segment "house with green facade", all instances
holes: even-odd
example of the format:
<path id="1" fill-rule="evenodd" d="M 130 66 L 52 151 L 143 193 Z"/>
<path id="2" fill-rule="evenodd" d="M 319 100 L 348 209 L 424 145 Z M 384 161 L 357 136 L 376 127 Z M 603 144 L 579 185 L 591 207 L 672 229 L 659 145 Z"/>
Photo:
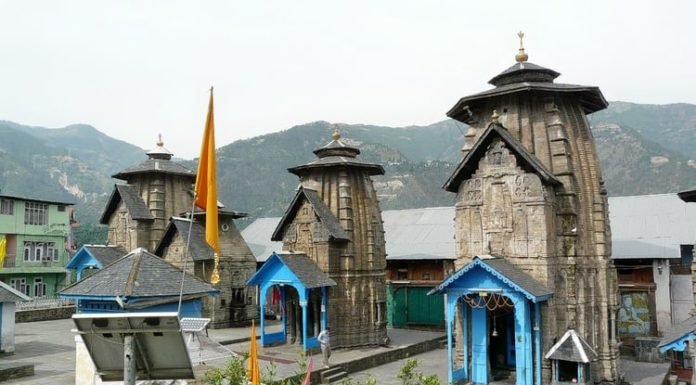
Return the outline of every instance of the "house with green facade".
<path id="1" fill-rule="evenodd" d="M 73 247 L 71 231 L 72 203 L 34 199 L 0 194 L 0 257 L 2 257 L 0 267 L 0 280 L 19 292 L 31 297 L 53 297 L 59 290 L 67 285 L 69 277 L 65 267 L 70 258 L 70 251 Z"/>

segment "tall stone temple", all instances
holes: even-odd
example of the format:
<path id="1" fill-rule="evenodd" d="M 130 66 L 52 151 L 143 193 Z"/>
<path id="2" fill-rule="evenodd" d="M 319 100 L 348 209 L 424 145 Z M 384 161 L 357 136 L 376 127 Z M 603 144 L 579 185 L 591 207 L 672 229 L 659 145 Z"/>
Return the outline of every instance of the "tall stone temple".
<path id="1" fill-rule="evenodd" d="M 125 181 L 125 185 L 116 183 L 99 222 L 108 226 L 107 244 L 120 246 L 129 251 L 138 248 L 143 248 L 209 283 L 213 267 L 213 252 L 205 240 L 205 212 L 195 212 L 193 224 L 189 218 L 193 205 L 193 186 L 196 176 L 194 172 L 171 160 L 173 154 L 165 148 L 160 137 L 155 148 L 147 153 L 148 159 L 117 173 L 112 177 Z M 235 225 L 234 220 L 246 214 L 220 210 L 219 217 L 219 227 L 221 254 L 219 264 L 220 282 L 213 286 L 221 292 L 217 297 L 209 297 L 204 305 L 203 315 L 211 318 L 211 327 L 225 327 L 246 322 L 258 317 L 259 311 L 254 299 L 255 293 L 246 287 L 246 280 L 256 271 L 256 260 Z"/>
<path id="2" fill-rule="evenodd" d="M 286 324 L 296 325 L 304 311 L 318 313 L 320 300 L 324 320 L 331 329 L 332 347 L 343 347 L 384 344 L 387 340 L 386 321 L 386 297 L 385 274 L 386 260 L 384 234 L 380 208 L 370 176 L 384 174 L 384 169 L 379 165 L 359 160 L 360 149 L 343 142 L 337 129 L 330 143 L 314 151 L 318 158 L 309 163 L 288 169 L 300 178 L 300 186 L 295 197 L 277 227 L 272 237 L 273 241 L 283 241 L 283 252 L 306 255 L 313 267 L 300 268 L 299 257 L 290 255 L 280 256 L 301 279 L 303 286 L 320 286 L 312 283 L 322 279 L 326 297 L 309 295 L 308 300 L 300 298 L 301 307 L 287 317 Z M 305 335 L 306 339 L 315 336 L 319 329 L 317 322 Z M 257 274 L 263 274 L 268 262 Z M 312 323 L 311 317 L 305 317 L 306 322 Z M 306 274 L 314 268 L 318 273 Z M 292 303 L 292 298 L 289 294 L 287 298 Z"/>
<path id="3" fill-rule="evenodd" d="M 559 72 L 528 62 L 520 34 L 520 47 L 515 64 L 488 81 L 494 88 L 461 98 L 447 113 L 449 117 L 469 125 L 463 148 L 463 158 L 444 185 L 445 190 L 456 194 L 455 236 L 457 252 L 456 271 L 432 293 L 446 293 L 449 339 L 449 381 L 467 380 L 480 385 L 507 377 L 522 385 L 561 383 L 616 383 L 618 354 L 615 319 L 617 284 L 616 273 L 610 261 L 611 241 L 606 196 L 596 149 L 586 116 L 609 105 L 597 87 L 556 83 Z"/>

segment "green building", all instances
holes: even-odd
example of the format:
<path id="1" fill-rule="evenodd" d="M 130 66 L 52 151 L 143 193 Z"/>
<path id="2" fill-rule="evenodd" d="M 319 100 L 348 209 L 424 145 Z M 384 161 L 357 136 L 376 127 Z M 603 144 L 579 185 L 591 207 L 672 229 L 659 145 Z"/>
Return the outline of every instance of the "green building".
<path id="1" fill-rule="evenodd" d="M 53 297 L 58 291 L 69 283 L 65 266 L 70 258 L 70 251 L 73 247 L 71 227 L 72 211 L 72 203 L 42 200 L 4 195 L 0 195 L 0 257 L 4 256 L 0 269 L 0 280 L 20 292 L 31 297 Z"/>

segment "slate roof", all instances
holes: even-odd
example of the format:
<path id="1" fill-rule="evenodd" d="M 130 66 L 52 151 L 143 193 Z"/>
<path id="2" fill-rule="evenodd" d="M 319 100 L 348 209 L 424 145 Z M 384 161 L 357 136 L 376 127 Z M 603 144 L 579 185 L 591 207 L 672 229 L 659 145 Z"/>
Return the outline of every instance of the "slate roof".
<path id="1" fill-rule="evenodd" d="M 489 84 L 496 86 L 500 86 L 517 82 L 530 81 L 551 82 L 561 74 L 553 70 L 528 62 L 517 62 L 490 80 Z"/>
<path id="2" fill-rule="evenodd" d="M 553 292 L 524 272 L 520 270 L 512 264 L 503 258 L 488 256 L 484 259 L 476 255 L 472 261 L 455 272 L 428 294 L 439 294 L 445 292 L 447 288 L 473 268 L 478 266 L 484 269 L 502 281 L 511 288 L 524 294 L 530 300 L 536 303 L 547 299 L 553 295 Z"/>
<path id="3" fill-rule="evenodd" d="M 687 190 L 678 193 L 676 194 L 680 197 L 679 198 L 686 202 L 696 202 L 696 186 L 693 187 Z"/>
<path id="4" fill-rule="evenodd" d="M 566 332 L 556 344 L 554 344 L 545 356 L 546 359 L 550 359 L 584 363 L 588 363 L 597 358 L 597 354 L 594 350 L 582 337 L 577 334 L 574 330 L 571 329 Z"/>
<path id="5" fill-rule="evenodd" d="M 104 211 L 100 219 L 100 224 L 107 224 L 111 216 L 118 206 L 119 202 L 123 201 L 131 217 L 135 220 L 154 220 L 153 216 L 145 203 L 139 194 L 137 186 L 121 184 L 116 184 L 108 201 Z"/>
<path id="6" fill-rule="evenodd" d="M 31 300 L 31 298 L 20 292 L 16 290 L 4 282 L 0 281 L 0 303 L 9 302 L 22 302 Z"/>
<path id="7" fill-rule="evenodd" d="M 259 278 L 263 276 L 266 271 L 272 267 L 272 260 L 276 259 L 281 263 L 288 267 L 304 286 L 308 289 L 322 287 L 336 286 L 338 284 L 316 265 L 317 264 L 304 253 L 273 253 L 261 269 L 248 280 L 248 285 L 257 285 L 260 283 Z"/>
<path id="8" fill-rule="evenodd" d="M 310 203 L 313 208 L 315 213 L 320 221 L 326 228 L 329 232 L 331 237 L 335 240 L 342 241 L 348 241 L 350 240 L 337 218 L 325 204 L 316 191 L 300 187 L 281 220 L 277 226 L 271 237 L 271 241 L 282 241 L 284 231 L 286 226 L 290 224 L 295 217 L 298 209 L 305 198 Z"/>
<path id="9" fill-rule="evenodd" d="M 649 195 L 622 197 L 612 197 L 608 199 L 612 241 L 612 259 L 652 259 L 681 258 L 681 245 L 693 245 L 696 241 L 696 205 L 682 201 L 676 194 L 657 194 Z"/>
<path id="10" fill-rule="evenodd" d="M 112 263 L 129 253 L 127 253 L 126 249 L 120 246 L 94 245 L 85 245 L 84 247 L 94 258 L 100 262 L 102 266 L 106 266 Z"/>
<path id="11" fill-rule="evenodd" d="M 361 152 L 358 148 L 350 146 L 340 140 L 340 135 L 336 132 L 333 140 L 323 147 L 313 151 L 318 158 L 306 164 L 294 167 L 288 168 L 288 171 L 296 175 L 302 175 L 306 170 L 314 168 L 335 167 L 345 167 L 362 168 L 366 170 L 369 175 L 383 175 L 385 172 L 381 165 L 371 163 L 358 159 L 357 156 Z"/>
<path id="12" fill-rule="evenodd" d="M 71 206 L 76 204 L 74 203 L 60 201 L 37 199 L 26 197 L 18 196 L 14 195 L 0 194 L 0 198 L 25 201 L 33 202 L 51 204 Z"/>
<path id="13" fill-rule="evenodd" d="M 558 72 L 529 62 L 516 63 L 491 79 L 489 83 L 497 87 L 478 93 L 463 97 L 447 112 L 447 116 L 465 123 L 470 119 L 469 107 L 475 110 L 476 104 L 488 99 L 504 95 L 525 92 L 541 92 L 548 93 L 569 94 L 576 98 L 586 115 L 607 108 L 608 104 L 598 87 L 569 84 L 553 83 L 554 79 L 560 75 Z"/>
<path id="14" fill-rule="evenodd" d="M 562 183 L 544 165 L 505 129 L 502 125 L 492 122 L 480 136 L 475 144 L 462 160 L 443 186 L 445 190 L 456 193 L 462 181 L 469 178 L 478 168 L 478 162 L 484 155 L 494 138 L 498 137 L 502 139 L 510 149 L 513 152 L 518 156 L 518 165 L 528 172 L 532 172 L 538 175 L 545 184 L 558 185 Z"/>
<path id="15" fill-rule="evenodd" d="M 162 238 L 155 249 L 155 255 L 163 256 L 164 248 L 170 245 L 177 233 L 181 236 L 184 242 L 189 242 L 189 253 L 194 261 L 214 260 L 214 252 L 205 239 L 205 228 L 199 222 L 195 221 L 192 223 L 188 218 L 181 218 L 173 217 L 170 221 Z M 191 234 L 189 239 L 189 229 L 191 229 Z"/>
<path id="16" fill-rule="evenodd" d="M 120 297 L 124 298 L 178 296 L 181 288 L 182 270 L 140 247 L 120 259 L 78 282 L 72 284 L 58 293 L 62 296 L 75 297 Z M 204 295 L 217 292 L 211 285 L 192 275 L 186 273 L 183 288 L 183 295 L 190 295 L 195 294 Z"/>
<path id="17" fill-rule="evenodd" d="M 193 181 L 195 179 L 196 173 L 183 166 L 168 159 L 160 159 L 156 158 L 152 159 L 148 159 L 137 165 L 132 166 L 118 172 L 111 177 L 128 181 L 131 175 L 146 173 L 162 173 L 186 176 L 190 177 Z"/>

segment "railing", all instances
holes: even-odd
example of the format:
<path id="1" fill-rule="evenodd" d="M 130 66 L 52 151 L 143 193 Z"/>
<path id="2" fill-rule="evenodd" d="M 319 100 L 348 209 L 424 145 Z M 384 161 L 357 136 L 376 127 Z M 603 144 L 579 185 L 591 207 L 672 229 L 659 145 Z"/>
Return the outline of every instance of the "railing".
<path id="1" fill-rule="evenodd" d="M 16 311 L 27 310 L 44 309 L 61 307 L 74 306 L 75 304 L 74 300 L 69 299 L 53 298 L 34 298 L 30 301 L 22 302 L 16 302 Z"/>

